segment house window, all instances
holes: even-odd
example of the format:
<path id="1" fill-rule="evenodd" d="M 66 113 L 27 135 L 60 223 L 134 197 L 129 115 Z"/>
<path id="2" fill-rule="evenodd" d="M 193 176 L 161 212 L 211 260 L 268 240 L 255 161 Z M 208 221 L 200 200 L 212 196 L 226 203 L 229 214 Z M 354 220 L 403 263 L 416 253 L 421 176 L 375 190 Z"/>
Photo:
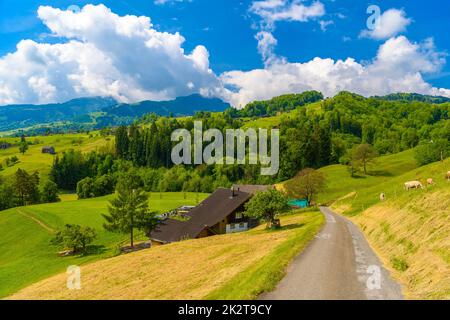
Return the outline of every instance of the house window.
<path id="1" fill-rule="evenodd" d="M 235 218 L 238 219 L 242 219 L 243 217 L 243 213 L 242 212 L 238 212 L 237 214 L 236 212 Z"/>

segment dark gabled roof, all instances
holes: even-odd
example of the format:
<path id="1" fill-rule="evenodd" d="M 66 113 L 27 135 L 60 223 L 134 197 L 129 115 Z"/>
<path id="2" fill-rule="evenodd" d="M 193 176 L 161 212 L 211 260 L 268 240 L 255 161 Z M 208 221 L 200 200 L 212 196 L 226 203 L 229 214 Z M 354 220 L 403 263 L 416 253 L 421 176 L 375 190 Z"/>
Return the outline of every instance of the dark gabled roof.
<path id="1" fill-rule="evenodd" d="M 155 230 L 151 232 L 150 237 L 153 240 L 165 243 L 174 242 L 182 240 L 183 238 L 187 238 L 187 234 L 183 234 L 183 227 L 185 226 L 185 222 L 173 219 L 166 219 L 160 223 L 160 224 Z"/>
<path id="2" fill-rule="evenodd" d="M 234 191 L 234 197 L 230 189 L 219 188 L 209 197 L 185 215 L 191 218 L 187 221 L 181 221 L 170 219 L 163 221 L 157 229 L 150 234 L 150 238 L 166 243 L 178 241 L 189 238 L 192 239 L 197 237 L 205 228 L 213 226 L 223 220 L 250 199 L 252 194 L 240 191 Z"/>

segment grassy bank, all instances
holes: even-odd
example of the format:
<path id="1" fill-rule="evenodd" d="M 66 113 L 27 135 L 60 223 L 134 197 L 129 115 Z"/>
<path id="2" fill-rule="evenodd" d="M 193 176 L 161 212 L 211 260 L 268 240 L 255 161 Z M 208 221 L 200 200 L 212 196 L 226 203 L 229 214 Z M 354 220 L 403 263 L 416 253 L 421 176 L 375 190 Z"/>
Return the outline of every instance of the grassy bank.
<path id="1" fill-rule="evenodd" d="M 19 168 L 24 169 L 30 172 L 39 171 L 44 179 L 49 173 L 55 156 L 49 154 L 42 154 L 42 146 L 53 146 L 58 154 L 69 149 L 79 150 L 85 152 L 93 151 L 105 146 L 112 141 L 113 137 L 105 138 L 100 136 L 98 132 L 94 132 L 90 135 L 84 134 L 62 134 L 43 136 L 30 137 L 26 140 L 33 143 L 23 156 L 19 151 L 19 147 L 15 145 L 20 142 L 20 138 L 0 138 L 0 140 L 5 141 L 13 145 L 11 148 L 0 150 L 0 163 L 4 164 L 5 159 L 14 156 L 18 157 L 19 161 L 18 163 L 9 167 L 4 165 L 0 175 L 8 176 L 14 174 Z"/>
<path id="2" fill-rule="evenodd" d="M 63 273 L 27 287 L 11 297 L 13 299 L 172 299 L 239 298 L 243 297 L 254 298 L 259 293 L 272 287 L 283 275 L 284 269 L 294 255 L 300 251 L 315 234 L 323 222 L 323 216 L 318 212 L 307 212 L 282 218 L 283 229 L 276 231 L 266 231 L 263 226 L 245 233 L 224 235 L 201 239 L 185 241 L 91 263 L 82 267 L 82 290 L 68 290 L 65 286 L 67 274 Z M 233 294 L 226 294 L 227 288 L 234 288 L 237 284 L 238 290 Z M 241 285 L 239 279 L 244 281 Z"/>
<path id="3" fill-rule="evenodd" d="M 381 179 L 377 176 L 363 178 L 363 181 L 341 175 L 338 180 L 341 187 L 340 194 L 337 186 L 331 189 L 337 198 L 332 204 L 332 208 L 336 211 L 351 217 L 353 221 L 359 225 L 368 240 L 392 274 L 403 286 L 407 298 L 414 299 L 450 299 L 450 183 L 444 179 L 444 175 L 450 168 L 450 159 L 421 167 L 414 167 L 407 157 L 408 151 L 396 159 L 397 164 L 389 168 L 388 163 L 382 161 L 390 158 L 379 159 L 378 164 L 379 170 L 391 173 Z M 404 183 L 413 180 L 420 180 L 425 184 L 427 178 L 433 178 L 435 185 L 422 189 L 408 191 L 404 190 Z M 379 197 L 380 193 L 385 193 L 386 201 L 381 202 Z M 324 172 L 333 172 L 334 168 L 323 168 Z M 333 179 L 337 179 L 336 174 Z"/>
<path id="4" fill-rule="evenodd" d="M 112 197 L 110 196 L 78 201 L 68 201 L 52 204 L 47 204 L 10 209 L 0 213 L 0 298 L 10 294 L 28 285 L 62 271 L 70 265 L 80 265 L 113 256 L 117 253 L 118 245 L 124 241 L 128 240 L 128 236 L 106 232 L 102 226 L 104 222 L 102 214 L 107 213 L 108 200 Z M 89 226 L 96 229 L 98 236 L 93 244 L 91 255 L 61 258 L 56 255 L 58 249 L 50 244 L 54 231 L 68 223 Z M 160 193 L 153 193 L 150 199 L 150 209 L 162 212 L 184 205 L 197 205 L 197 196 L 193 193 L 186 193 L 186 200 L 183 193 L 162 193 L 160 198 Z M 207 195 L 199 194 L 198 200 L 204 199 Z"/>
<path id="5" fill-rule="evenodd" d="M 295 229 L 291 237 L 281 244 L 261 260 L 256 263 L 237 275 L 224 285 L 214 291 L 210 294 L 206 296 L 206 299 L 220 300 L 243 300 L 254 299 L 262 293 L 272 291 L 284 276 L 286 272 L 286 268 L 295 256 L 304 249 L 309 242 L 318 232 L 324 221 L 323 216 L 317 212 L 313 213 L 311 212 L 303 223 L 303 227 Z"/>

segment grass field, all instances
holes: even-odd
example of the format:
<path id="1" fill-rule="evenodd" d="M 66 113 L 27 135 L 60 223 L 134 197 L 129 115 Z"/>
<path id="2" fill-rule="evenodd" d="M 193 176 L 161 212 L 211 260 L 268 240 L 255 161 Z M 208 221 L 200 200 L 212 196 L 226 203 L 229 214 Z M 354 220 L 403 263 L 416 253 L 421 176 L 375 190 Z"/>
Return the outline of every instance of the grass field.
<path id="1" fill-rule="evenodd" d="M 107 212 L 108 201 L 112 196 L 76 201 L 68 201 L 52 204 L 47 204 L 10 209 L 0 213 L 0 297 L 6 296 L 28 285 L 59 272 L 73 264 L 79 265 L 115 255 L 121 242 L 128 240 L 128 236 L 106 232 L 102 227 L 104 220 L 101 214 Z M 53 231 L 68 223 L 84 225 L 95 228 L 99 236 L 94 242 L 93 253 L 86 256 L 61 258 L 56 255 L 58 249 L 50 244 Z M 152 193 L 150 197 L 150 209 L 162 212 L 170 210 L 182 205 L 195 205 L 199 201 L 203 200 L 207 195 L 203 194 L 186 193 L 186 200 L 183 193 Z"/>
<path id="2" fill-rule="evenodd" d="M 356 192 L 364 190 L 368 188 L 375 188 L 377 191 L 373 195 L 369 195 L 364 199 L 359 195 L 352 201 L 355 213 L 364 206 L 366 208 L 378 200 L 381 192 L 387 192 L 380 189 L 378 192 L 377 186 L 384 183 L 388 183 L 394 178 L 413 171 L 418 165 L 415 160 L 413 150 L 409 150 L 396 154 L 379 157 L 374 163 L 368 164 L 368 176 L 360 175 L 352 178 L 347 167 L 342 165 L 334 165 L 325 167 L 319 170 L 326 176 L 326 190 L 320 194 L 318 200 L 321 203 L 329 204 L 342 197 L 348 197 Z M 400 188 L 404 187 L 402 182 Z M 343 203 L 348 203 L 348 201 L 343 201 Z M 348 215 L 352 212 L 346 212 Z"/>
<path id="3" fill-rule="evenodd" d="M 33 143 L 23 156 L 19 151 L 19 147 L 15 145 L 20 141 L 20 138 L 0 138 L 0 140 L 13 144 L 11 148 L 0 150 L 0 162 L 3 166 L 4 170 L 0 171 L 0 175 L 8 176 L 14 174 L 18 168 L 24 169 L 30 172 L 39 171 L 42 178 L 48 177 L 50 170 L 55 156 L 48 154 L 42 154 L 42 146 L 54 146 L 57 153 L 61 153 L 66 150 L 71 149 L 79 150 L 85 152 L 94 151 L 101 147 L 111 143 L 112 137 L 105 138 L 100 136 L 97 132 L 92 132 L 92 136 L 85 134 L 63 134 L 31 137 L 26 140 Z M 7 167 L 4 163 L 5 159 L 16 155 L 19 159 L 19 162 L 13 166 Z M 38 140 L 40 142 L 35 144 Z"/>
<path id="4" fill-rule="evenodd" d="M 444 175 L 450 167 L 450 158 L 442 163 L 436 163 L 415 169 L 382 183 L 357 191 L 355 195 L 336 202 L 333 206 L 337 211 L 351 215 L 353 220 L 359 225 L 374 248 L 395 277 L 404 285 L 406 298 L 417 299 L 450 299 L 450 182 L 444 180 Z M 404 191 L 403 186 L 404 182 L 419 179 L 426 179 L 432 177 L 436 184 L 421 190 Z M 385 192 L 388 199 L 382 203 L 377 196 L 381 192 Z"/>
<path id="5" fill-rule="evenodd" d="M 330 166 L 320 170 L 326 174 L 328 185 L 325 193 L 320 196 L 320 202 L 330 204 L 335 211 L 350 216 L 353 221 L 358 224 L 375 250 L 396 279 L 402 283 L 407 298 L 416 299 L 450 299 L 450 183 L 444 179 L 444 175 L 450 168 L 450 159 L 418 168 L 413 157 L 413 151 L 407 151 L 399 154 L 378 158 L 375 164 L 371 165 L 369 171 L 372 176 L 352 178 L 344 166 Z M 421 190 L 404 191 L 404 182 L 420 179 L 424 185 L 427 178 L 433 178 L 436 184 Z M 385 193 L 386 201 L 380 202 L 380 193 Z"/>
<path id="6" fill-rule="evenodd" d="M 314 237 L 324 220 L 319 212 L 315 211 L 281 217 L 283 228 L 277 231 L 268 231 L 262 226 L 248 232 L 185 241 L 100 261 L 81 267 L 82 290 L 67 290 L 66 285 L 66 274 L 62 273 L 28 287 L 9 298 L 16 299 L 221 299 L 252 299 L 265 290 L 270 290 L 283 275 L 288 262 L 297 253 Z"/>
<path id="7" fill-rule="evenodd" d="M 302 107 L 299 107 L 288 112 L 285 112 L 279 115 L 268 117 L 262 117 L 254 119 L 248 118 L 243 118 L 244 122 L 242 129 L 255 128 L 261 128 L 268 129 L 276 127 L 280 125 L 282 117 L 291 117 L 298 113 L 298 110 L 305 108 L 307 116 L 311 117 L 317 114 L 323 113 L 322 102 L 320 101 L 318 102 L 312 103 Z"/>
<path id="8" fill-rule="evenodd" d="M 401 153 L 380 157 L 369 168 L 369 175 L 352 178 L 347 168 L 341 165 L 328 166 L 319 170 L 325 174 L 327 185 L 325 190 L 318 198 L 319 203 L 330 205 L 334 211 L 349 216 L 362 230 L 372 246 L 396 279 L 402 283 L 407 298 L 418 299 L 450 299 L 450 183 L 443 178 L 450 169 L 450 159 L 421 167 L 415 162 L 413 149 Z M 427 178 L 433 178 L 436 184 L 421 190 L 404 191 L 404 182 L 420 179 L 425 186 Z M 386 201 L 380 202 L 380 193 L 385 193 Z"/>

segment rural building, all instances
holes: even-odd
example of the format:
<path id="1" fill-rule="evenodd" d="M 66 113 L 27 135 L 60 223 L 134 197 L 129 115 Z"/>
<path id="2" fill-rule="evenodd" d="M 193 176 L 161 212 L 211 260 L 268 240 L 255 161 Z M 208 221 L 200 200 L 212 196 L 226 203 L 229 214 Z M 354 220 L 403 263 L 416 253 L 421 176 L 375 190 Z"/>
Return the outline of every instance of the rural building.
<path id="1" fill-rule="evenodd" d="M 256 192 L 268 190 L 269 186 L 247 186 L 236 186 L 231 189 L 219 188 L 210 196 L 197 206 L 183 215 L 183 219 L 168 218 L 162 221 L 156 230 L 152 231 L 149 236 L 152 241 L 157 244 L 165 244 L 190 239 L 202 238 L 215 235 L 239 232 L 249 230 L 257 225 L 257 221 L 247 217 L 243 214 L 244 210 L 244 205 Z"/>
<path id="2" fill-rule="evenodd" d="M 0 142 L 0 149 L 7 149 L 11 147 L 11 144 L 6 142 Z"/>
<path id="3" fill-rule="evenodd" d="M 51 155 L 56 154 L 55 149 L 53 146 L 44 146 L 42 149 L 42 153 L 53 154 Z"/>

